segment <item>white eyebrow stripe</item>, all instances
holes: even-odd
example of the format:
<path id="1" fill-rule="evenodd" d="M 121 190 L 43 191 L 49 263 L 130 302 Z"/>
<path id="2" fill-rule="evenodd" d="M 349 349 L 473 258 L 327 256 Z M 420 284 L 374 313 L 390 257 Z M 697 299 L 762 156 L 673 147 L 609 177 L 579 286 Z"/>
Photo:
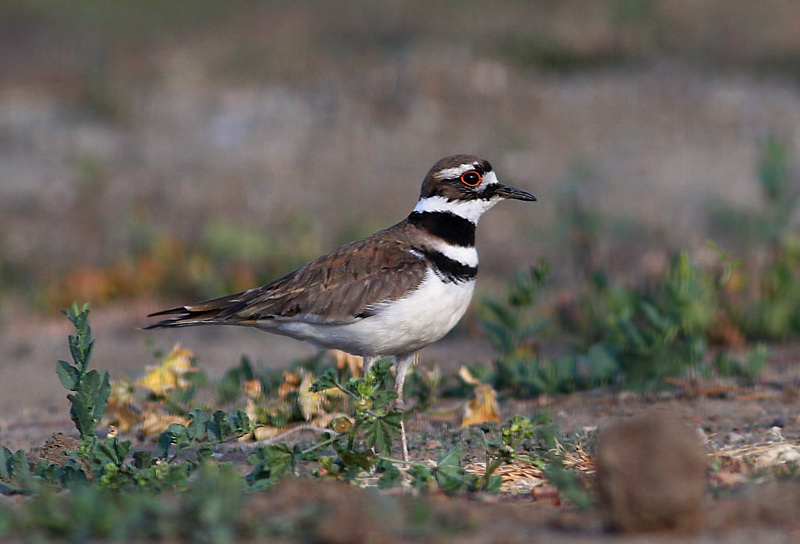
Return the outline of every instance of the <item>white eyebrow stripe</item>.
<path id="1" fill-rule="evenodd" d="M 482 185 L 486 185 L 495 184 L 499 183 L 499 182 L 496 175 L 493 171 L 487 171 L 489 172 L 485 172 L 483 176 Z"/>
<path id="2" fill-rule="evenodd" d="M 439 171 L 436 175 L 437 178 L 442 179 L 448 179 L 460 177 L 464 173 L 476 169 L 477 165 L 474 163 L 466 163 L 468 164 L 463 164 L 457 167 L 447 168 Z"/>

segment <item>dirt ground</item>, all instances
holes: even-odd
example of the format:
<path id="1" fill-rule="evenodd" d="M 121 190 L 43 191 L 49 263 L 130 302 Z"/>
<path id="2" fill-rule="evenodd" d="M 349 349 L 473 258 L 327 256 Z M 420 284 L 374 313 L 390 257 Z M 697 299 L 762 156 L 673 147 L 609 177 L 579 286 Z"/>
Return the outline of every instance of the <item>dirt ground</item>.
<path id="1" fill-rule="evenodd" d="M 409 542 L 408 522 L 421 500 L 443 532 L 435 534 L 435 541 L 472 542 L 522 542 L 537 541 L 582 543 L 616 541 L 620 534 L 608 532 L 598 509 L 581 512 L 557 501 L 552 493 L 521 492 L 473 500 L 437 496 L 414 499 L 397 495 L 397 491 L 376 499 L 374 490 L 357 490 L 329 482 L 288 482 L 253 500 L 248 508 L 265 523 L 278 523 L 282 519 L 304 519 L 306 530 L 322 541 L 367 542 L 376 538 L 389 542 Z M 547 410 L 563 433 L 579 437 L 586 450 L 593 453 L 598 435 L 610 424 L 653 412 L 674 414 L 704 437 L 703 454 L 767 443 L 771 427 L 778 426 L 789 442 L 800 434 L 800 399 L 797 393 L 796 346 L 775 349 L 772 362 L 757 386 L 701 395 L 677 389 L 656 394 L 614 393 L 602 390 L 578 394 L 501 402 L 502 419 L 515 414 L 533 415 Z M 5 388 L 0 413 L 0 445 L 36 451 L 53 432 L 75 434 L 54 369 L 55 359 L 68 357 L 65 338 L 70 331 L 66 320 L 27 316 L 28 326 L 13 330 L 17 352 L 28 362 L 35 358 L 39 363 L 5 368 L 1 383 L 17 385 Z M 705 493 L 701 527 L 689 533 L 651 532 L 628 534 L 624 540 L 632 542 L 788 542 L 800 535 L 800 488 L 796 483 L 777 485 L 771 477 L 769 482 L 741 481 L 722 494 Z M 94 311 L 92 316 L 97 347 L 94 365 L 112 370 L 112 377 L 140 375 L 154 345 L 166 350 L 176 338 L 156 338 L 149 347 L 141 336 L 151 334 L 135 329 L 140 309 L 128 307 Z M 274 354 L 276 364 L 287 357 L 307 355 L 302 344 L 260 333 L 223 330 L 206 335 L 189 330 L 179 334 L 182 343 L 203 356 L 198 364 L 214 377 L 236 362 L 240 353 Z M 436 416 L 462 404 L 463 400 L 447 399 L 428 412 L 415 414 L 409 422 L 412 458 L 420 461 L 433 460 L 442 453 L 443 444 L 464 440 L 454 416 Z M 463 360 L 491 359 L 491 353 L 483 343 L 455 338 L 423 352 L 423 365 L 439 363 L 445 372 L 454 372 Z M 467 452 L 464 463 L 483 461 L 480 448 Z M 235 447 L 224 454 L 231 459 L 243 459 L 241 449 Z M 645 454 L 642 463 L 652 463 Z M 31 354 L 24 347 L 36 348 Z"/>
<path id="2" fill-rule="evenodd" d="M 528 209 L 510 204 L 487 215 L 477 233 L 482 266 L 477 295 L 501 292 L 512 273 L 544 256 L 552 263 L 555 288 L 569 291 L 579 273 L 569 237 L 582 209 L 597 236 L 593 264 L 623 277 L 684 248 L 702 262 L 709 238 L 738 257 L 764 254 L 740 228 L 747 215 L 765 212 L 757 177 L 760 146 L 771 136 L 782 142 L 791 157 L 800 157 L 800 90 L 797 72 L 800 8 L 795 2 L 733 0 L 571 1 L 497 2 L 488 13 L 477 3 L 454 4 L 429 2 L 231 3 L 205 14 L 188 2 L 190 12 L 139 10 L 138 2 L 120 3 L 122 10 L 97 13 L 80 2 L 53 11 L 14 1 L 0 10 L 0 445 L 27 449 L 39 446 L 53 433 L 72 429 L 64 393 L 55 374 L 55 361 L 68 358 L 69 322 L 57 312 L 64 278 L 81 267 L 102 271 L 161 238 L 201 249 L 216 224 L 272 244 L 268 262 L 275 270 L 402 219 L 413 204 L 424 172 L 439 158 L 450 153 L 479 153 L 490 160 L 504 182 L 533 192 L 540 200 Z M 774 346 L 771 363 L 755 387 L 714 392 L 675 390 L 656 395 L 600 392 L 501 402 L 502 417 L 549 410 L 564 433 L 580 433 L 590 450 L 604 427 L 650 411 L 671 412 L 702 433 L 709 452 L 765 443 L 776 425 L 788 443 L 800 436 L 800 345 Z M 314 352 L 302 343 L 249 330 L 221 329 L 140 332 L 146 314 L 180 301 L 153 300 L 153 292 L 93 306 L 94 367 L 111 371 L 112 379 L 139 376 L 156 351 L 168 352 L 177 341 L 198 354 L 198 366 L 218 378 L 244 354 L 274 369 Z M 482 501 L 429 496 L 430 511 L 463 531 L 429 538 L 462 542 L 611 542 L 621 538 L 604 530 L 599 516 L 523 495 Z M 800 540 L 800 494 L 795 485 L 751 485 L 711 501 L 699 534 L 626 535 L 628 542 L 791 542 Z M 387 512 L 373 510 L 374 493 L 317 482 L 292 482 L 255 500 L 253 509 L 291 514 L 315 497 L 314 539 L 323 542 L 410 541 Z M 424 350 L 421 362 L 453 373 L 464 362 L 491 363 L 492 349 L 478 334 L 472 312 L 450 337 Z M 436 435 L 457 436 L 455 426 L 421 413 L 410 421 L 413 456 L 436 456 Z M 389 496 L 392 508 L 411 509 L 411 498 Z M 262 257 L 263 247 L 243 244 L 244 258 Z"/>

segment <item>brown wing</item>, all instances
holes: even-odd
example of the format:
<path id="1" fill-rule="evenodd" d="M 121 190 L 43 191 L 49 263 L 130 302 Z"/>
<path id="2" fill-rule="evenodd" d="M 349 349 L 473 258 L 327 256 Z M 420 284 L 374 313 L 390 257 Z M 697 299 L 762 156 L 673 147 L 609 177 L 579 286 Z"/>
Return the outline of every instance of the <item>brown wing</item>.
<path id="1" fill-rule="evenodd" d="M 345 323 L 369 316 L 376 303 L 401 298 L 408 288 L 418 285 L 425 275 L 426 262 L 416 256 L 407 235 L 408 224 L 404 222 L 367 238 L 346 245 L 267 285 L 243 292 L 156 313 L 150 316 L 177 314 L 176 316 L 146 327 L 185 326 L 203 323 L 254 324 L 258 321 L 268 319 L 305 320 L 329 323 Z"/>

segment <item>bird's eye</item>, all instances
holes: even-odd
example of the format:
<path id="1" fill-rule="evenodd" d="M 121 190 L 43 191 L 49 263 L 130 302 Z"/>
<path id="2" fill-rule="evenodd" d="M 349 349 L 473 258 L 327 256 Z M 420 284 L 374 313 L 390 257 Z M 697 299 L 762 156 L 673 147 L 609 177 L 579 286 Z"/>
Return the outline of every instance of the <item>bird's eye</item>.
<path id="1" fill-rule="evenodd" d="M 473 170 L 463 173 L 460 178 L 461 182 L 470 187 L 474 187 L 480 184 L 482 180 L 482 175 L 478 172 Z"/>

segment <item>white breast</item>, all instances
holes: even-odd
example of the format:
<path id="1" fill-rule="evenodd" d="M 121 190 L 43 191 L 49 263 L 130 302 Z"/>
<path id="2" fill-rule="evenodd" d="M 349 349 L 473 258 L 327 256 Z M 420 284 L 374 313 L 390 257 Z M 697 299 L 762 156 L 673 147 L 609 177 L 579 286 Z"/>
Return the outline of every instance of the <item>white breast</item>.
<path id="1" fill-rule="evenodd" d="M 419 287 L 404 298 L 379 305 L 372 316 L 347 324 L 327 324 L 323 322 L 275 321 L 260 323 L 260 327 L 272 332 L 307 341 L 319 348 L 333 348 L 360 355 L 371 356 L 390 356 L 411 354 L 438 340 L 451 330 L 464 314 L 471 300 L 475 284 L 474 280 L 460 283 L 443 282 L 432 270 L 428 270 Z"/>

